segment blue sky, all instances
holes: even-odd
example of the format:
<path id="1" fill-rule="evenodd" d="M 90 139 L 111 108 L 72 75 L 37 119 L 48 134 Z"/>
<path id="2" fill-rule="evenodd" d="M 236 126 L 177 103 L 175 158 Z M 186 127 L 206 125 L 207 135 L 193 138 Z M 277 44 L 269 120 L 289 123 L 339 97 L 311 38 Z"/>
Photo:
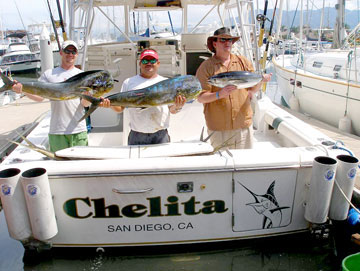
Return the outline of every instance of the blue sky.
<path id="1" fill-rule="evenodd" d="M 46 0 L 0 0 L 0 28 L 5 29 L 23 29 L 23 28 L 15 3 L 16 2 L 20 12 L 23 21 L 25 26 L 35 23 L 44 23 L 42 22 L 50 23 L 50 19 Z M 313 2 L 317 8 L 322 8 L 323 0 L 303 0 L 304 8 L 305 9 L 308 2 L 311 9 Z M 346 3 L 346 9 L 357 9 L 359 4 L 360 0 L 347 0 Z M 58 18 L 57 13 L 56 4 L 56 0 L 49 0 L 53 11 L 55 19 Z M 297 2 L 296 0 L 287 0 L 289 4 L 289 10 L 295 9 Z M 326 0 L 326 7 L 333 7 L 338 0 Z M 269 0 L 269 8 L 272 8 L 276 0 Z M 258 0 L 259 4 L 260 8 L 264 8 L 263 7 L 264 0 Z M 285 0 L 284 9 L 286 9 L 286 0 Z M 255 4 L 257 0 L 254 0 Z"/>

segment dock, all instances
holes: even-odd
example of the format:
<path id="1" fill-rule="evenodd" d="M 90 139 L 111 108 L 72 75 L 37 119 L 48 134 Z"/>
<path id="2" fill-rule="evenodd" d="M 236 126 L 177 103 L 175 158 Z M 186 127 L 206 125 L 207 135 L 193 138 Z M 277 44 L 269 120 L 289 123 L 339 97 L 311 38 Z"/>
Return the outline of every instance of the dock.
<path id="1" fill-rule="evenodd" d="M 42 119 L 50 109 L 50 101 L 46 100 L 42 102 L 36 102 L 32 100 L 25 96 L 23 96 L 13 102 L 0 107 L 0 116 L 1 114 L 0 123 L 0 162 L 15 148 L 14 144 L 8 141 L 9 139 L 15 141 L 19 141 L 21 135 L 26 136 Z"/>

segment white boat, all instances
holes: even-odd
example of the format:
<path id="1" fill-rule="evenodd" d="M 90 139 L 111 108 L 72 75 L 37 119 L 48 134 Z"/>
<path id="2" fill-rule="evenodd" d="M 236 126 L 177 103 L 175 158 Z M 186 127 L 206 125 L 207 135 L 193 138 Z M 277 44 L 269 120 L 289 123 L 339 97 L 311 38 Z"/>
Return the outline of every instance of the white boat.
<path id="1" fill-rule="evenodd" d="M 5 53 L 2 57 L 0 64 L 2 66 L 9 66 L 12 73 L 18 73 L 35 72 L 40 70 L 41 64 L 40 58 L 37 57 L 36 54 L 32 53 L 27 45 L 24 43 L 16 42 L 18 43 L 10 43 Z"/>
<path id="2" fill-rule="evenodd" d="M 293 234 L 316 229 L 320 223 L 323 230 L 329 217 L 340 220 L 345 219 L 349 206 L 333 191 L 335 171 L 339 180 L 344 169 L 343 159 L 347 159 L 346 172 L 351 172 L 348 184 L 353 184 L 357 166 L 357 159 L 349 155 L 347 151 L 335 147 L 336 142 L 273 104 L 267 96 L 253 98 L 254 109 L 255 145 L 253 149 L 215 151 L 210 144 L 201 140 L 200 135 L 205 124 L 202 105 L 197 102 L 187 103 L 181 112 L 171 117 L 170 128 L 171 143 L 155 145 L 127 146 L 128 118 L 125 112 L 123 117 L 107 109 L 92 117 L 93 130 L 89 135 L 89 147 L 74 147 L 56 152 L 57 157 L 68 160 L 52 160 L 23 146 L 17 147 L 0 165 L 0 192 L 10 236 L 22 242 L 25 247 L 40 247 L 44 245 L 58 247 L 142 246 L 214 242 Z M 87 46 L 85 40 L 82 54 L 87 69 L 103 68 L 114 70 L 120 65 L 121 74 L 115 78 L 121 80 L 136 73 L 137 58 L 142 45 L 149 45 L 159 51 L 161 65 L 166 66 L 159 71 L 165 75 L 193 72 L 200 63 L 191 58 L 210 55 L 205 46 L 207 34 L 193 34 L 184 32 L 180 44 L 174 44 L 170 39 L 162 39 L 139 41 L 135 44 L 116 43 Z M 48 146 L 47 138 L 49 123 L 49 115 L 26 137 L 30 142 L 44 148 Z M 130 10 L 135 8 L 133 1 L 118 1 L 119 5 L 130 5 Z M 204 0 L 195 3 L 217 5 L 218 1 Z M 109 3 L 100 0 L 93 3 L 98 8 Z M 186 19 L 187 1 L 181 1 L 185 14 Z M 71 1 L 68 6 L 76 10 L 76 1 Z M 353 187 L 347 187 L 345 193 L 351 196 Z M 236 10 L 240 2 L 231 2 Z M 241 4 L 251 5 L 252 1 Z M 128 10 L 124 9 L 126 18 Z M 339 208 L 334 211 L 333 205 Z"/>
<path id="3" fill-rule="evenodd" d="M 273 62 L 276 74 L 277 81 L 284 100 L 290 107 L 343 130 L 360 136 L 360 75 L 358 74 L 360 62 L 360 58 L 355 45 L 349 48 L 343 49 L 330 49 L 311 52 L 301 53 L 294 56 L 285 56 L 283 55 L 273 58 Z M 357 37 L 360 24 L 353 30 L 353 41 Z"/>
<path id="4" fill-rule="evenodd" d="M 355 67 L 360 64 L 360 57 L 353 58 L 349 63 L 350 51 L 345 51 L 337 50 L 311 54 L 308 54 L 304 57 L 300 55 L 290 56 L 280 56 L 273 59 L 273 63 L 279 88 L 286 103 L 292 108 L 297 107 L 296 100 L 299 106 L 298 110 L 324 122 L 341 128 L 341 123 L 347 116 L 352 128 L 346 130 L 360 136 L 360 84 L 355 73 Z M 352 70 L 349 79 L 348 72 L 350 65 Z"/>

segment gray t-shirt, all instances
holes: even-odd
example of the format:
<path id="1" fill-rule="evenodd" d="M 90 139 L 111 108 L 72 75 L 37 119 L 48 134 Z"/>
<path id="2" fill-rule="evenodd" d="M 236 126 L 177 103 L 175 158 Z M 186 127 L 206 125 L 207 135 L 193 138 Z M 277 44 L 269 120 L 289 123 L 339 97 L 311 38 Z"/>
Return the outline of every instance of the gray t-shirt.
<path id="1" fill-rule="evenodd" d="M 85 120 L 78 122 L 79 119 L 83 116 L 84 112 L 84 108 L 80 102 L 80 99 L 76 98 L 75 99 L 65 100 L 63 101 L 51 100 L 51 114 L 50 127 L 49 134 L 76 134 L 82 132 L 87 131 L 86 124 Z M 83 71 L 75 67 L 69 70 L 66 70 L 60 67 L 59 67 L 45 71 L 39 79 L 39 81 L 54 83 L 62 82 L 77 74 Z"/>

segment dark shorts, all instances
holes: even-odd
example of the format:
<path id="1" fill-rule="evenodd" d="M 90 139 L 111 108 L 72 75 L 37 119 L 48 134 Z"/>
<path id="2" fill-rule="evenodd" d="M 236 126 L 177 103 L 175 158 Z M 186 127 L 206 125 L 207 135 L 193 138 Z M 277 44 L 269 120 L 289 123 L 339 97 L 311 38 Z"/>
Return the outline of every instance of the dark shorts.
<path id="1" fill-rule="evenodd" d="M 128 137 L 128 145 L 142 145 L 155 144 L 166 143 L 170 142 L 170 137 L 169 137 L 167 129 L 163 129 L 158 131 L 154 133 L 144 133 L 138 132 L 131 130 Z"/>

